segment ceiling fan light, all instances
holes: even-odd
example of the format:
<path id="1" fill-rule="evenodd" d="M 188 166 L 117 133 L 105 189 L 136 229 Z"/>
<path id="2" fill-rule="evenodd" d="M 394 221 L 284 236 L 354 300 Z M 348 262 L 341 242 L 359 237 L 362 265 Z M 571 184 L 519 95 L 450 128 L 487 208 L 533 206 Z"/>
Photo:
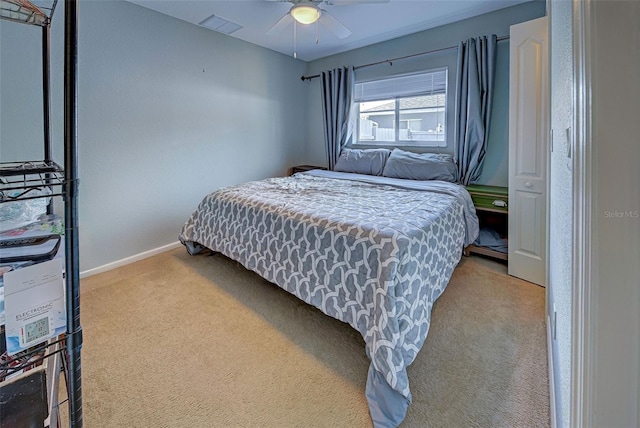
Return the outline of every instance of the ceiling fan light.
<path id="1" fill-rule="evenodd" d="M 296 5 L 291 8 L 290 13 L 293 18 L 298 22 L 302 24 L 310 24 L 315 22 L 319 19 L 320 15 L 320 10 L 316 7 L 312 5 Z"/>

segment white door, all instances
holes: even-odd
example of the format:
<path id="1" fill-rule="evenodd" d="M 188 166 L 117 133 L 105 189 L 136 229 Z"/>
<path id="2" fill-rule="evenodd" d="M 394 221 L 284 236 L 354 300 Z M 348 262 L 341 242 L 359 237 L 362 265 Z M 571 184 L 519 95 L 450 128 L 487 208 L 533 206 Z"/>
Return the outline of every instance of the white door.
<path id="1" fill-rule="evenodd" d="M 509 274 L 540 285 L 545 285 L 546 277 L 546 245 L 547 227 L 546 220 L 548 135 L 549 131 L 548 116 L 549 112 L 548 75 L 548 18 L 545 17 L 511 26 L 510 33 L 509 168 L 509 229 L 508 233 L 509 255 L 508 270 Z"/>

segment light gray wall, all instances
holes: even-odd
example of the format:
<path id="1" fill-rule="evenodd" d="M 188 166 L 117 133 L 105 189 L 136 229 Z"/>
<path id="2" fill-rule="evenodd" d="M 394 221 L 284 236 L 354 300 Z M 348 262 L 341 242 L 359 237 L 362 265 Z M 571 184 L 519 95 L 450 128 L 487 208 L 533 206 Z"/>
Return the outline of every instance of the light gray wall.
<path id="1" fill-rule="evenodd" d="M 588 40 L 591 59 L 592 134 L 593 166 L 593 204 L 591 212 L 593 229 L 591 254 L 593 262 L 589 268 L 595 291 L 591 307 L 595 312 L 595 344 L 593 407 L 590 411 L 594 427 L 640 427 L 640 416 L 638 406 L 640 390 L 640 188 L 640 122 L 638 114 L 640 108 L 640 2 L 590 0 L 591 18 L 587 25 L 590 31 Z"/>
<path id="2" fill-rule="evenodd" d="M 411 35 L 310 62 L 307 74 L 314 75 L 326 70 L 342 66 L 352 65 L 356 66 L 457 45 L 461 41 L 471 37 L 492 34 L 499 36 L 508 35 L 510 25 L 544 16 L 545 12 L 545 1 L 534 1 Z M 498 42 L 495 100 L 488 147 L 480 183 L 484 184 L 506 186 L 508 182 L 508 99 L 509 65 L 509 41 Z M 440 67 L 444 65 L 449 67 L 449 91 L 455 91 L 455 83 L 457 50 L 453 49 L 446 52 L 393 62 L 392 66 L 384 64 L 357 70 L 356 80 Z M 320 165 L 327 165 L 322 124 L 320 80 L 314 79 L 306 83 L 308 92 L 308 111 L 307 158 L 309 163 Z M 446 150 L 452 152 L 453 148 L 451 143 Z"/>
<path id="3" fill-rule="evenodd" d="M 82 1 L 79 11 L 79 116 L 78 122 L 80 191 L 79 201 L 80 270 L 84 271 L 175 242 L 182 225 L 205 194 L 222 186 L 265 177 L 286 174 L 287 168 L 304 160 L 306 119 L 305 87 L 298 77 L 306 71 L 306 63 L 121 1 Z M 40 33 L 35 28 L 4 21 L 1 25 L 1 160 L 42 157 L 40 54 Z M 52 46 L 54 145 L 62 146 L 62 114 L 63 2 L 59 2 L 53 22 Z M 61 149 L 56 149 L 56 160 L 62 162 Z"/>
<path id="4" fill-rule="evenodd" d="M 43 159 L 43 113 L 42 90 L 42 61 L 41 46 L 42 32 L 41 28 L 0 20 L 0 154 L 2 161 L 32 160 Z M 51 58 L 52 73 L 57 74 L 53 77 L 62 79 L 62 58 Z M 55 123 L 57 132 L 62 133 L 62 113 L 53 111 L 53 117 L 60 120 Z M 61 86 L 58 91 L 53 91 L 54 102 L 61 106 L 62 94 Z M 62 31 L 56 28 L 52 30 L 52 37 L 62 37 Z M 54 43 L 55 48 L 61 47 L 62 43 Z M 55 153 L 62 154 L 62 149 Z"/>
<path id="5" fill-rule="evenodd" d="M 549 278 L 547 292 L 552 326 L 556 327 L 555 338 L 552 344 L 552 353 L 554 368 L 556 408 L 556 418 L 559 428 L 570 426 L 571 372 L 571 345 L 572 341 L 571 328 L 573 249 L 573 229 L 572 160 L 568 155 L 574 133 L 573 90 L 574 83 L 572 10 L 573 6 L 571 1 L 550 1 L 551 59 L 551 125 L 553 132 L 553 150 L 550 154 L 549 223 Z M 554 307 L 556 320 L 554 321 Z"/>

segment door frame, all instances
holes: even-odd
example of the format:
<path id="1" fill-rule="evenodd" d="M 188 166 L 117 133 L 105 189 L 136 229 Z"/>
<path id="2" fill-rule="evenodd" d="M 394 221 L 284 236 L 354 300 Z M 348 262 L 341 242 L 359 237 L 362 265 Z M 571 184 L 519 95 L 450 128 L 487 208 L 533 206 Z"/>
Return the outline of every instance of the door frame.
<path id="1" fill-rule="evenodd" d="M 593 399 L 595 372 L 594 359 L 597 339 L 595 334 L 597 295 L 596 291 L 597 283 L 593 277 L 592 266 L 593 250 L 591 237 L 592 233 L 593 155 L 591 119 L 591 68 L 592 64 L 590 40 L 593 35 L 589 25 L 591 18 L 591 0 L 573 0 L 573 13 L 574 91 L 573 102 L 574 106 L 573 167 L 573 261 L 572 288 L 572 322 L 571 389 L 570 426 L 588 428 L 594 424 L 589 410 L 593 408 Z"/>

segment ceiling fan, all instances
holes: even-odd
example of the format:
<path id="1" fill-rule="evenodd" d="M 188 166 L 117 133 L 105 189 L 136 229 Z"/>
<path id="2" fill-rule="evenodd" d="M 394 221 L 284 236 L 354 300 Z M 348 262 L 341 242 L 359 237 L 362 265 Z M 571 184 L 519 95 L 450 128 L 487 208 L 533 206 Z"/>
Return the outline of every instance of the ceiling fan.
<path id="1" fill-rule="evenodd" d="M 364 4 L 387 3 L 391 0 L 267 0 L 269 1 L 288 2 L 293 4 L 290 10 L 283 16 L 267 31 L 266 35 L 273 35 L 278 33 L 293 22 L 294 26 L 294 57 L 297 56 L 295 51 L 296 33 L 296 28 L 297 24 L 309 25 L 317 22 L 323 25 L 339 38 L 342 39 L 347 37 L 352 33 L 349 29 L 325 9 L 319 6 L 323 4 L 334 6 Z"/>

